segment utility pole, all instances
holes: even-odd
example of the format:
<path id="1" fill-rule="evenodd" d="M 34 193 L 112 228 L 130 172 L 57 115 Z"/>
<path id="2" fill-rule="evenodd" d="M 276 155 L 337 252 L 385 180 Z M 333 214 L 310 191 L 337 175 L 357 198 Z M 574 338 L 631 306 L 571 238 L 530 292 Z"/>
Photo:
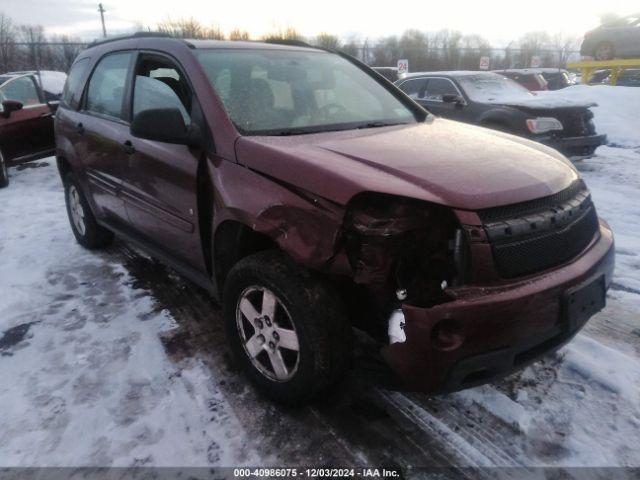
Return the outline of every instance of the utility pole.
<path id="1" fill-rule="evenodd" d="M 102 3 L 100 3 L 99 6 L 98 10 L 100 14 L 101 18 L 102 27 L 103 33 L 103 37 L 107 37 L 106 29 L 105 24 L 104 16 L 105 10 L 103 7 Z"/>

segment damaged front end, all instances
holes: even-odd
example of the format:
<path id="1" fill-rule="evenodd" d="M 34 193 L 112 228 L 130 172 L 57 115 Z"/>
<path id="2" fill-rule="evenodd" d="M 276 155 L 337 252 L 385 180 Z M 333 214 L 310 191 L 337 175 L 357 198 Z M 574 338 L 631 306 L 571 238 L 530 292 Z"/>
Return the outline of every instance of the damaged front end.
<path id="1" fill-rule="evenodd" d="M 446 208 L 411 199 L 393 197 L 380 194 L 364 194 L 358 196 L 352 201 L 345 220 L 346 253 L 354 273 L 353 277 L 354 283 L 366 285 L 384 298 L 390 300 L 395 297 L 405 303 L 426 307 L 449 301 L 444 289 L 449 285 L 462 283 L 464 275 L 464 249 L 456 219 L 451 211 Z"/>
<path id="2" fill-rule="evenodd" d="M 379 194 L 368 193 L 356 196 L 350 203 L 345 219 L 344 232 L 346 254 L 353 273 L 352 277 L 359 306 L 355 316 L 360 318 L 360 325 L 384 343 L 398 341 L 403 339 L 402 316 L 398 312 L 402 305 L 411 305 L 421 308 L 428 308 L 454 300 L 448 293 L 448 286 L 463 284 L 467 270 L 468 248 L 458 222 L 452 211 L 444 207 L 412 199 Z"/>

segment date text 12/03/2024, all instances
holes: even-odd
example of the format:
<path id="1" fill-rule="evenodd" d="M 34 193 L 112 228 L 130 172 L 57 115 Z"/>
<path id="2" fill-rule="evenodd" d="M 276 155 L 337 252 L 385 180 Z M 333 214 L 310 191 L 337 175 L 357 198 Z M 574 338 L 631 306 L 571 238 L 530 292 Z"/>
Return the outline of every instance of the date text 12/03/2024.
<path id="1" fill-rule="evenodd" d="M 302 469 L 292 468 L 238 468 L 233 471 L 234 478 L 272 478 L 276 477 L 289 478 L 301 477 L 308 478 L 345 478 L 349 477 L 354 478 L 402 478 L 403 476 L 400 470 L 393 468 L 374 468 L 365 467 L 361 468 L 306 468 Z"/>

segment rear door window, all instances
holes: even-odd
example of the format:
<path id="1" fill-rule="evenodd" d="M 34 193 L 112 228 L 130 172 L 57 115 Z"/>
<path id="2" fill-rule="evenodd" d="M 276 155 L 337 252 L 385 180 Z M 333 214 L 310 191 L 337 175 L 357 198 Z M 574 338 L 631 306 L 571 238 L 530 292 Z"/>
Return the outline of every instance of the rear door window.
<path id="1" fill-rule="evenodd" d="M 87 111 L 122 119 L 123 118 L 123 102 L 125 95 L 125 88 L 131 60 L 132 56 L 131 52 L 109 54 L 101 59 L 94 71 L 89 81 L 87 92 L 85 107 Z"/>
<path id="2" fill-rule="evenodd" d="M 402 83 L 400 87 L 407 95 L 414 99 L 418 98 L 422 95 L 423 96 L 428 79 L 412 79 Z"/>
<path id="3" fill-rule="evenodd" d="M 424 95 L 424 99 L 430 101 L 435 101 L 442 102 L 443 95 L 448 94 L 459 95 L 459 91 L 451 81 L 451 80 L 444 78 L 431 78 L 428 82 Z"/>

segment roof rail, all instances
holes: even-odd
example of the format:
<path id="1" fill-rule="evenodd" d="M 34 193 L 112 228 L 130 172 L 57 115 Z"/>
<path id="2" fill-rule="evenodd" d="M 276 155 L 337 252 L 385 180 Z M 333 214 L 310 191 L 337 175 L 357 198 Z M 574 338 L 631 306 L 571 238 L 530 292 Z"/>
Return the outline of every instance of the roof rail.
<path id="1" fill-rule="evenodd" d="M 132 34 L 115 36 L 100 40 L 96 40 L 90 43 L 87 48 L 89 48 L 108 43 L 115 41 L 122 40 L 138 38 L 159 38 L 173 38 L 168 33 L 162 32 L 140 31 Z"/>
<path id="2" fill-rule="evenodd" d="M 288 46 L 292 46 L 312 48 L 317 48 L 305 42 L 300 40 L 290 39 L 280 39 L 274 38 L 272 39 L 268 39 L 264 40 L 264 43 L 284 45 Z"/>

